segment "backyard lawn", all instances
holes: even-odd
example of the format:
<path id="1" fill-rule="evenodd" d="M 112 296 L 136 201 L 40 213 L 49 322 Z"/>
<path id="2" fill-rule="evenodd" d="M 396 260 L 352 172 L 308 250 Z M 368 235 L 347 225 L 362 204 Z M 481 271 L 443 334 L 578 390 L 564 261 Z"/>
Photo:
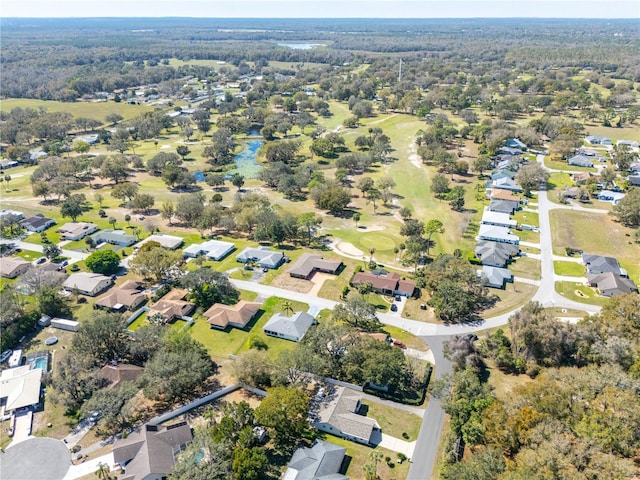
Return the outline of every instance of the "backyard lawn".
<path id="1" fill-rule="evenodd" d="M 587 212 L 580 212 L 568 210 L 551 210 L 550 216 L 554 255 L 565 255 L 565 246 L 583 250 L 585 253 L 616 257 L 622 267 L 627 269 L 630 278 L 637 280 L 640 274 L 640 244 L 633 242 L 633 230 L 615 221 L 613 217 L 607 215 Z"/>
<path id="2" fill-rule="evenodd" d="M 294 349 L 297 343 L 264 335 L 262 328 L 271 317 L 276 313 L 282 312 L 285 300 L 277 297 L 271 297 L 264 302 L 257 318 L 250 323 L 247 330 L 242 330 L 230 327 L 227 331 L 212 329 L 205 319 L 197 317 L 189 331 L 194 338 L 204 345 L 211 356 L 226 358 L 230 355 L 238 354 L 249 349 L 249 341 L 251 337 L 259 337 L 268 347 L 267 351 L 271 359 L 275 360 L 281 351 Z M 307 311 L 309 305 L 289 300 L 293 311 Z"/>

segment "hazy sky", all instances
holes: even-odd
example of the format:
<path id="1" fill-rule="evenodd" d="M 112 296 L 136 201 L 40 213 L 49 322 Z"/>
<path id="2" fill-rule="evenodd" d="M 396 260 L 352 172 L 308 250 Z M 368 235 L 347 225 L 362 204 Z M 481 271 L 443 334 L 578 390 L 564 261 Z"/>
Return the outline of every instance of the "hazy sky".
<path id="1" fill-rule="evenodd" d="M 396 1 L 382 0 L 260 0 L 2 0 L 1 16 L 6 17 L 156 17 L 171 16 L 223 18 L 232 17 L 257 18 L 282 18 L 286 17 L 301 18 L 445 18 L 468 17 L 525 17 L 570 18 L 640 18 L 640 0 L 414 0 L 400 0 Z"/>

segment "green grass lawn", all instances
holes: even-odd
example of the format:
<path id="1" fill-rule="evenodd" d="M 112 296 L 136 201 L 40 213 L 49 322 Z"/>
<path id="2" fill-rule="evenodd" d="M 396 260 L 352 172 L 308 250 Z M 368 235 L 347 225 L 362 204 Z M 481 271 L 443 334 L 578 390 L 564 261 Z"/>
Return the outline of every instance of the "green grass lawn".
<path id="1" fill-rule="evenodd" d="M 511 229 L 512 233 L 519 237 L 521 242 L 540 243 L 540 233 L 530 230 L 521 230 Z"/>
<path id="2" fill-rule="evenodd" d="M 369 462 L 369 456 L 372 448 L 337 437 L 328 434 L 320 433 L 319 438 L 329 442 L 346 448 L 346 461 L 347 467 L 345 475 L 354 480 L 365 480 L 365 475 L 363 469 L 364 465 Z M 378 478 L 386 480 L 403 480 L 407 479 L 409 467 L 409 462 L 405 461 L 401 464 L 397 464 L 397 453 L 378 446 L 378 448 L 383 453 L 383 461 L 379 462 L 377 470 Z M 386 457 L 390 457 L 393 467 L 390 467 L 384 460 Z"/>
<path id="3" fill-rule="evenodd" d="M 417 415 L 373 401 L 363 400 L 360 414 L 367 416 L 376 420 L 384 433 L 406 441 L 413 441 L 417 438 L 422 419 Z"/>
<path id="4" fill-rule="evenodd" d="M 264 302 L 258 318 L 250 323 L 248 331 L 232 328 L 225 331 L 214 329 L 202 318 L 197 318 L 189 331 L 193 337 L 204 345 L 211 356 L 221 358 L 226 358 L 230 355 L 240 353 L 249 349 L 249 341 L 252 336 L 256 336 L 267 344 L 269 357 L 274 361 L 280 352 L 296 348 L 297 343 L 264 335 L 262 328 L 273 315 L 282 311 L 285 300 L 277 297 L 271 297 Z M 298 302 L 290 301 L 292 308 L 296 311 L 308 311 L 308 305 Z"/>
<path id="5" fill-rule="evenodd" d="M 541 277 L 541 266 L 540 261 L 535 259 L 524 257 L 519 257 L 513 263 L 509 264 L 507 268 L 511 270 L 515 277 L 516 276 L 535 280 L 539 280 Z"/>
<path id="6" fill-rule="evenodd" d="M 552 169 L 564 171 L 579 171 L 596 172 L 596 168 L 582 167 L 578 166 L 570 165 L 565 161 L 552 160 L 550 155 L 547 155 L 544 162 L 546 167 Z"/>
<path id="7" fill-rule="evenodd" d="M 96 103 L 92 102 L 66 102 L 42 100 L 30 99 L 6 99 L 1 102 L 0 109 L 2 113 L 8 112 L 16 107 L 37 109 L 41 108 L 45 108 L 47 112 L 68 112 L 76 118 L 81 117 L 90 118 L 101 121 L 106 123 L 105 117 L 110 114 L 115 113 L 122 115 L 126 121 L 127 120 L 153 110 L 153 107 L 142 105 L 130 105 L 125 102 L 116 103 L 112 101 Z"/>
<path id="8" fill-rule="evenodd" d="M 533 296 L 537 290 L 536 286 L 528 284 L 516 282 L 517 283 L 507 283 L 505 290 L 495 289 L 490 289 L 490 293 L 496 295 L 501 299 L 493 307 L 482 312 L 481 316 L 484 318 L 488 318 L 508 312 L 528 302 Z"/>
<path id="9" fill-rule="evenodd" d="M 571 262 L 565 261 L 554 261 L 554 272 L 559 275 L 572 276 L 581 277 L 585 276 L 585 267 L 580 263 Z"/>
<path id="10" fill-rule="evenodd" d="M 42 252 L 40 252 L 29 250 L 22 250 L 15 255 L 19 257 L 20 257 L 27 261 L 33 261 L 43 256 Z"/>
<path id="11" fill-rule="evenodd" d="M 565 247 L 571 247 L 583 250 L 585 253 L 616 257 L 622 267 L 627 269 L 630 278 L 637 280 L 640 275 L 640 245 L 633 242 L 633 230 L 615 221 L 613 217 L 602 214 L 596 214 L 566 210 L 551 210 L 550 215 L 554 255 L 565 255 Z"/>
<path id="12" fill-rule="evenodd" d="M 391 337 L 400 341 L 404 343 L 407 347 L 422 351 L 430 350 L 422 339 L 411 334 L 406 331 L 396 327 L 385 325 L 383 330 L 388 333 Z"/>
<path id="13" fill-rule="evenodd" d="M 539 227 L 539 217 L 538 213 L 534 212 L 524 211 L 520 210 L 510 217 L 516 221 L 520 224 L 533 225 L 531 226 Z"/>
<path id="14" fill-rule="evenodd" d="M 595 289 L 587 286 L 582 283 L 568 282 L 556 282 L 556 291 L 564 297 L 574 301 L 594 305 L 603 305 L 607 303 L 608 299 L 597 294 Z"/>

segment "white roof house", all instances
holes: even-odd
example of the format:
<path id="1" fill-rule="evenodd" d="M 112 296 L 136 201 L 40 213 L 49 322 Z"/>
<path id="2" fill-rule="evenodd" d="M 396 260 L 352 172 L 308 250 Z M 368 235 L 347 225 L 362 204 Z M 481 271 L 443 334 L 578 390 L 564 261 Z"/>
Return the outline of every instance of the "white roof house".
<path id="1" fill-rule="evenodd" d="M 514 228 L 517 226 L 517 222 L 515 220 L 511 219 L 509 214 L 501 212 L 491 211 L 489 207 L 485 207 L 482 218 L 481 223 L 488 225 L 501 226 L 509 228 Z"/>
<path id="2" fill-rule="evenodd" d="M 98 226 L 96 224 L 84 222 L 71 222 L 65 224 L 58 229 L 59 234 L 60 233 L 63 240 L 73 240 L 71 241 L 79 240 L 90 234 L 94 233 L 98 230 Z"/>
<path id="3" fill-rule="evenodd" d="M 138 248 L 150 241 L 158 242 L 162 247 L 167 248 L 171 250 L 175 250 L 183 244 L 183 239 L 179 237 L 169 235 L 161 234 L 155 234 L 148 237 L 142 241 L 138 244 Z"/>
<path id="4" fill-rule="evenodd" d="M 5 412 L 37 404 L 39 402 L 41 385 L 41 379 L 43 371 L 41 368 L 32 369 L 27 365 L 5 370 L 0 374 L 0 399 L 5 399 Z"/>
<path id="5" fill-rule="evenodd" d="M 598 193 L 597 198 L 603 201 L 609 201 L 615 205 L 619 203 L 621 199 L 625 197 L 625 193 L 621 192 L 617 192 L 608 190 L 603 190 Z"/>
<path id="6" fill-rule="evenodd" d="M 24 216 L 23 212 L 7 209 L 1 209 L 0 212 L 0 219 L 6 216 L 12 215 L 18 219 L 20 220 L 24 218 Z"/>
<path id="7" fill-rule="evenodd" d="M 277 313 L 270 318 L 268 322 L 264 325 L 263 330 L 267 335 L 297 342 L 301 341 L 311 326 L 316 323 L 314 317 L 308 313 L 304 312 L 295 312 L 290 318 L 282 313 Z"/>
<path id="8" fill-rule="evenodd" d="M 201 244 L 193 244 L 183 250 L 184 256 L 194 258 L 200 255 L 203 255 L 213 260 L 218 261 L 224 258 L 235 249 L 235 245 L 231 242 L 227 242 L 214 240 L 210 240 Z"/>
<path id="9" fill-rule="evenodd" d="M 0 263 L 0 276 L 6 278 L 15 278 L 20 275 L 24 273 L 28 270 L 31 265 L 31 263 L 19 257 L 3 257 Z"/>
<path id="10" fill-rule="evenodd" d="M 508 228 L 504 227 L 495 226 L 491 225 L 481 224 L 479 228 L 478 240 L 488 240 L 497 242 L 502 243 L 506 243 L 519 244 L 519 237 L 511 233 Z"/>
<path id="11" fill-rule="evenodd" d="M 93 296 L 101 292 L 113 284 L 111 277 L 95 273 L 85 272 L 80 272 L 70 275 L 63 284 L 64 288 L 81 293 L 86 295 Z"/>
<path id="12" fill-rule="evenodd" d="M 270 250 L 269 247 L 264 246 L 256 248 L 249 247 L 245 248 L 236 258 L 238 262 L 245 263 L 255 262 L 264 268 L 276 269 L 286 261 L 286 257 L 283 253 Z"/>

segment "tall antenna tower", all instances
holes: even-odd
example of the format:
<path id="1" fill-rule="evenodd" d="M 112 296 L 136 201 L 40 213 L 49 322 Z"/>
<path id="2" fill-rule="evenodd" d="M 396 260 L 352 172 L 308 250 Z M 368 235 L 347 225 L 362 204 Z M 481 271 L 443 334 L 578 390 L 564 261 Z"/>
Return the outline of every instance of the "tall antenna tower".
<path id="1" fill-rule="evenodd" d="M 402 59 L 400 59 L 399 68 L 398 78 L 398 82 L 402 81 L 401 80 L 402 74 Z"/>

